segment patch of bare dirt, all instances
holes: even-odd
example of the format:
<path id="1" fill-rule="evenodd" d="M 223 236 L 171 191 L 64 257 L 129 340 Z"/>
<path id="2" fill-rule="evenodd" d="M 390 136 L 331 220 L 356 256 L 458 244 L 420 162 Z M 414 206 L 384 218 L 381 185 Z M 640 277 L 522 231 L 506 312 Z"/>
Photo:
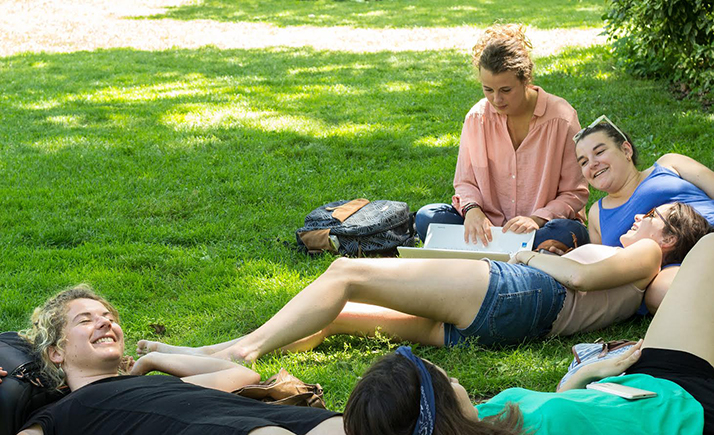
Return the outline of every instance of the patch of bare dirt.
<path id="1" fill-rule="evenodd" d="M 66 52 L 124 47 L 145 50 L 162 50 L 175 47 L 194 48 L 210 45 L 225 49 L 244 49 L 280 46 L 295 47 L 309 46 L 318 49 L 354 52 L 407 51 L 450 49 L 469 50 L 480 34 L 481 30 L 467 26 L 451 28 L 369 29 L 338 27 L 297 26 L 282 28 L 268 24 L 243 22 L 229 23 L 206 20 L 183 21 L 170 19 L 136 20 L 130 17 L 160 14 L 168 7 L 190 3 L 194 0 L 0 0 L 0 57 L 26 52 Z M 562 29 L 548 30 L 530 29 L 526 32 L 533 42 L 535 56 L 554 54 L 566 46 L 587 46 L 604 42 L 604 37 L 598 35 L 602 29 Z"/>

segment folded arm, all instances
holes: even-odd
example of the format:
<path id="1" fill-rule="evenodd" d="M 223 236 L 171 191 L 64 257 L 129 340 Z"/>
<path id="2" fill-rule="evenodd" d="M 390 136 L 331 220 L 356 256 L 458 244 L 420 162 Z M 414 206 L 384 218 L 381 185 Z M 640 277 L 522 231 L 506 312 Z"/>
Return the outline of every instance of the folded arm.
<path id="1" fill-rule="evenodd" d="M 231 392 L 246 385 L 253 384 L 260 381 L 260 375 L 252 370 L 227 360 L 204 356 L 176 354 L 168 354 L 156 352 L 152 352 L 140 358 L 135 364 L 131 371 L 131 375 L 142 375 L 152 371 L 158 371 L 180 377 L 183 381 L 208 388 Z"/>
<path id="2" fill-rule="evenodd" d="M 589 264 L 583 264 L 568 258 L 561 257 L 528 251 L 519 251 L 514 258 L 520 262 L 543 271 L 571 290 L 584 291 L 594 291 L 608 289 L 627 284 L 634 284 L 639 288 L 644 289 L 658 273 L 661 262 L 661 251 L 657 243 L 649 239 L 642 239 L 624 249 L 619 250 L 616 254 L 601 261 Z"/>

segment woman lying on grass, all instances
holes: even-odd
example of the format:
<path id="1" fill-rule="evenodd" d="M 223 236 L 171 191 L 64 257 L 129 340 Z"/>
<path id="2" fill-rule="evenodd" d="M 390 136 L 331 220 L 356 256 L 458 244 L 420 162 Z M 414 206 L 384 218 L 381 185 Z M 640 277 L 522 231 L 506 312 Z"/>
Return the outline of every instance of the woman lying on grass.
<path id="1" fill-rule="evenodd" d="M 276 349 L 295 351 L 311 349 L 331 334 L 373 334 L 377 327 L 389 337 L 436 346 L 455 346 L 470 337 L 478 337 L 479 343 L 485 345 L 518 343 L 524 339 L 558 334 L 565 335 L 604 327 L 634 315 L 641 302 L 644 289 L 664 264 L 681 261 L 697 240 L 711 230 L 709 224 L 689 206 L 677 203 L 660 207 L 644 215 L 637 215 L 631 228 L 621 239 L 625 249 L 595 245 L 584 245 L 561 257 L 528 251 L 517 252 L 511 264 L 497 261 L 457 259 L 338 259 L 316 280 L 297 295 L 261 327 L 244 337 L 229 342 L 198 348 L 179 347 L 143 340 L 138 343 L 138 352 L 194 353 L 251 362 Z"/>
<path id="2" fill-rule="evenodd" d="M 582 173 L 591 186 L 608 194 L 597 202 L 589 210 L 588 228 L 591 242 L 612 246 L 620 246 L 620 238 L 629 228 L 628 223 L 636 213 L 644 213 L 653 208 L 667 203 L 682 202 L 692 206 L 714 226 L 714 172 L 700 163 L 686 156 L 678 154 L 665 154 L 652 166 L 641 171 L 637 167 L 637 149 L 628 135 L 603 115 L 575 135 L 577 161 L 581 167 Z M 645 299 L 648 310 L 654 314 L 678 269 L 677 262 L 672 262 L 662 271 L 648 288 Z"/>
<path id="3" fill-rule="evenodd" d="M 695 435 L 714 434 L 714 305 L 714 234 L 703 238 L 686 258 L 670 290 L 650 325 L 644 339 L 629 351 L 617 357 L 583 366 L 554 393 L 545 393 L 516 388 L 505 390 L 486 403 L 473 407 L 464 388 L 438 367 L 413 355 L 404 347 L 380 360 L 368 370 L 353 391 L 345 408 L 345 430 L 348 435 L 364 435 L 382 433 L 405 435 L 500 434 L 523 434 L 534 430 L 538 435 L 557 434 L 666 434 Z M 611 394 L 584 388 L 590 382 L 610 382 L 655 392 L 658 396 L 639 400 L 627 400 Z"/>
<path id="4" fill-rule="evenodd" d="M 43 360 L 43 371 L 56 387 L 67 385 L 71 392 L 63 398 L 33 415 L 19 435 L 52 434 L 125 434 L 129 435 L 182 434 L 228 434 L 273 435 L 296 434 L 322 435 L 343 433 L 342 418 L 331 412 L 321 409 L 271 405 L 228 393 L 243 386 L 257 382 L 261 376 L 247 368 L 222 359 L 187 355 L 172 355 L 157 353 L 140 358 L 131 369 L 131 375 L 140 375 L 156 370 L 175 376 L 122 376 L 119 369 L 124 353 L 124 339 L 116 309 L 86 286 L 78 286 L 60 293 L 33 314 L 33 327 L 24 333 Z"/>

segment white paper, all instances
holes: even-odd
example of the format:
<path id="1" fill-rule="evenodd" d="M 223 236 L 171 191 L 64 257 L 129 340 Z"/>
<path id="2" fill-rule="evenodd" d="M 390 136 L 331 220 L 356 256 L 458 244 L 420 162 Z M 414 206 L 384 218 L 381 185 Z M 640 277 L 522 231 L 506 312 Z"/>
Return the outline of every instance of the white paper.
<path id="1" fill-rule="evenodd" d="M 453 250 L 483 252 L 490 252 L 512 254 L 521 250 L 532 250 L 535 231 L 523 234 L 518 234 L 510 232 L 502 233 L 502 227 L 491 227 L 492 241 L 485 247 L 481 242 L 475 243 L 466 243 L 464 240 L 464 225 L 442 224 L 430 224 L 424 244 L 425 249 Z"/>

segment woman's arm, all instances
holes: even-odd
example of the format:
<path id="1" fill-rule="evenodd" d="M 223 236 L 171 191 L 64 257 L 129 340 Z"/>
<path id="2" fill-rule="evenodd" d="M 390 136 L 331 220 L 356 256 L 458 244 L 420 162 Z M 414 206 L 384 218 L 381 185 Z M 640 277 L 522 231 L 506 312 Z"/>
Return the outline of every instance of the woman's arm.
<path id="1" fill-rule="evenodd" d="M 651 239 L 642 239 L 624 249 L 619 250 L 616 254 L 601 261 L 589 264 L 583 264 L 567 258 L 527 251 L 519 251 L 514 258 L 519 262 L 540 269 L 571 290 L 584 291 L 593 291 L 607 289 L 631 283 L 643 289 L 658 273 L 661 262 L 661 251 L 659 245 Z"/>
<path id="2" fill-rule="evenodd" d="M 681 176 L 685 180 L 693 184 L 706 193 L 710 198 L 714 198 L 714 172 L 704 165 L 689 157 L 679 154 L 671 153 L 664 155 L 658 159 L 657 163 L 663 166 L 673 170 Z"/>
<path id="3" fill-rule="evenodd" d="M 591 207 L 588 214 L 588 230 L 590 239 L 590 243 L 597 244 L 602 244 L 602 237 L 600 229 L 599 218 L 599 203 L 595 202 Z"/>
<path id="4" fill-rule="evenodd" d="M 557 392 L 561 392 L 573 389 L 582 389 L 588 384 L 610 376 L 616 376 L 622 373 L 638 360 L 641 354 L 642 340 L 626 352 L 619 356 L 590 364 L 583 367 L 577 371 L 564 383 L 558 386 Z"/>
<path id="5" fill-rule="evenodd" d="M 36 424 L 20 432 L 18 435 L 43 435 L 44 433 L 40 425 Z"/>
<path id="6" fill-rule="evenodd" d="M 655 314 L 669 289 L 680 267 L 681 266 L 670 266 L 660 271 L 659 273 L 648 286 L 645 293 L 644 300 L 648 310 L 651 314 Z"/>
<path id="7" fill-rule="evenodd" d="M 203 356 L 175 354 L 168 354 L 156 352 L 152 352 L 138 359 L 131 371 L 131 375 L 142 375 L 152 371 L 159 371 L 179 377 L 186 382 L 209 388 L 230 392 L 247 385 L 256 383 L 260 381 L 260 375 L 250 369 L 227 360 Z"/>

